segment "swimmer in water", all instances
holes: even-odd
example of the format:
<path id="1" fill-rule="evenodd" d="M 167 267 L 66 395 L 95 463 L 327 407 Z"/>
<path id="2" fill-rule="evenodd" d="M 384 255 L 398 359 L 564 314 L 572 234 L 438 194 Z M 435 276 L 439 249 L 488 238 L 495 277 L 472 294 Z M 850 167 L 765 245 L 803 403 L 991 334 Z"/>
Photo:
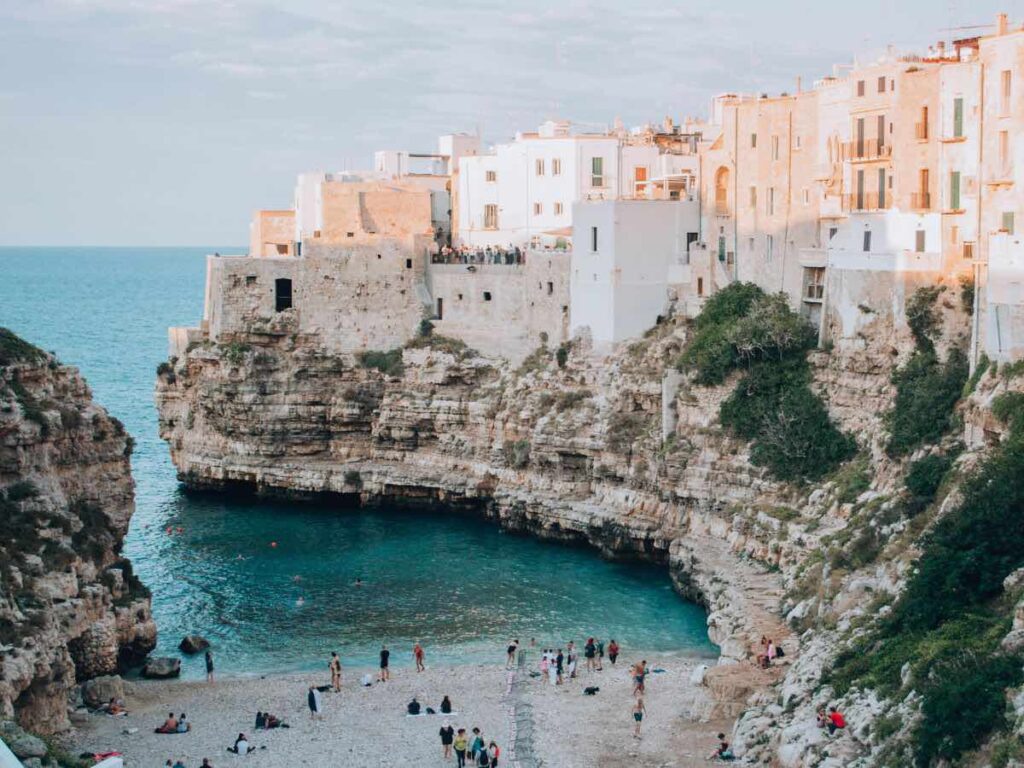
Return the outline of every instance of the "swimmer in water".
<path id="1" fill-rule="evenodd" d="M 300 606 L 304 605 L 305 600 L 303 599 L 305 598 L 300 596 L 296 601 L 296 606 Z"/>
<path id="2" fill-rule="evenodd" d="M 302 576 L 300 575 L 295 575 L 292 580 L 296 583 L 302 581 Z"/>
<path id="3" fill-rule="evenodd" d="M 362 580 L 360 578 L 356 578 L 354 585 L 355 587 L 359 587 L 363 586 Z"/>

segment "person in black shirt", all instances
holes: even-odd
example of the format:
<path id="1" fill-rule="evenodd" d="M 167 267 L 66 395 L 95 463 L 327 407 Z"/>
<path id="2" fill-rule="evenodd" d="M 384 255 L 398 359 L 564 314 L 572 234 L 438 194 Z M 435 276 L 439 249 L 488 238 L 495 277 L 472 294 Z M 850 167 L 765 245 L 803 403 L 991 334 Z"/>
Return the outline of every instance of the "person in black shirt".
<path id="1" fill-rule="evenodd" d="M 452 706 L 449 697 L 445 694 L 440 705 L 440 710 L 442 714 L 451 714 L 452 710 Z"/>
<path id="2" fill-rule="evenodd" d="M 390 652 L 383 644 L 380 653 L 380 667 L 379 678 L 380 682 L 385 682 L 389 680 L 389 660 Z"/>
<path id="3" fill-rule="evenodd" d="M 451 758 L 452 754 L 452 747 L 454 739 L 454 730 L 450 723 L 446 721 L 439 731 L 443 752 L 443 758 L 447 760 Z"/>

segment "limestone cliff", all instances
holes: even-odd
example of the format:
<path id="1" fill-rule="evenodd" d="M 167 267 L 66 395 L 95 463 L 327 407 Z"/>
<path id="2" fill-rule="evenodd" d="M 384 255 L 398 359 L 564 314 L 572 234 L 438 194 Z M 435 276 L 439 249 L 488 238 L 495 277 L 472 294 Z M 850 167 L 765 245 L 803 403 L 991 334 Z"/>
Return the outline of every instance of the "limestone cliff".
<path id="1" fill-rule="evenodd" d="M 156 392 L 161 428 L 183 482 L 198 488 L 249 488 L 272 495 L 341 494 L 370 504 L 384 500 L 442 504 L 475 510 L 507 527 L 547 538 L 592 544 L 608 557 L 641 557 L 666 564 L 679 590 L 707 606 L 709 637 L 721 647 L 722 662 L 703 679 L 707 698 L 690 704 L 693 716 L 740 715 L 735 735 L 737 751 L 758 762 L 791 766 L 872 764 L 881 742 L 870 735 L 883 710 L 877 699 L 852 692 L 842 700 L 860 724 L 830 741 L 816 728 L 815 709 L 836 694 L 823 677 L 842 645 L 886 597 L 890 602 L 902 589 L 923 526 L 942 511 L 916 518 L 901 510 L 908 463 L 956 440 L 894 458 L 886 454 L 887 421 L 896 393 L 892 374 L 914 348 L 907 329 L 882 320 L 858 338 L 809 356 L 812 389 L 820 393 L 837 425 L 856 438 L 859 454 L 839 470 L 813 483 L 780 483 L 752 461 L 750 446 L 722 428 L 718 412 L 737 379 L 720 386 L 697 386 L 673 368 L 692 331 L 688 322 L 671 318 L 639 340 L 607 356 L 595 355 L 582 339 L 552 350 L 543 345 L 518 368 L 483 358 L 450 339 L 426 336 L 394 352 L 351 357 L 326 354 L 314 338 L 250 334 L 227 344 L 196 343 L 180 358 L 162 366 Z M 933 323 L 944 351 L 966 327 L 964 315 L 949 301 L 937 308 Z M 765 672 L 748 664 L 765 633 L 787 649 L 786 662 Z M 980 440 L 959 461 L 967 466 L 987 449 Z"/>
<path id="2" fill-rule="evenodd" d="M 55 358 L 0 327 L 0 717 L 16 716 L 23 727 L 48 734 L 68 727 L 68 706 L 78 682 L 95 676 L 114 673 L 126 665 L 140 660 L 155 646 L 156 630 L 150 614 L 150 596 L 119 552 L 134 508 L 134 486 L 130 471 L 131 440 L 121 424 L 93 401 L 89 389 L 75 368 L 60 365 Z"/>

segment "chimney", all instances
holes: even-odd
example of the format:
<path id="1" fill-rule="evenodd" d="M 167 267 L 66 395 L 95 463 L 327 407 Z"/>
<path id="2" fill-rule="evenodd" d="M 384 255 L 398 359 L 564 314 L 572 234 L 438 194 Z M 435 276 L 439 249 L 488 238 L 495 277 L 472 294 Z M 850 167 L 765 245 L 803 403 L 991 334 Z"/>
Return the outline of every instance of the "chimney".
<path id="1" fill-rule="evenodd" d="M 799 76 L 797 76 L 796 81 L 796 85 L 795 92 L 798 94 L 802 93 L 802 78 Z"/>
<path id="2" fill-rule="evenodd" d="M 1007 34 L 1008 28 L 1008 17 L 1005 12 L 997 14 L 996 29 L 996 35 L 1001 36 Z"/>

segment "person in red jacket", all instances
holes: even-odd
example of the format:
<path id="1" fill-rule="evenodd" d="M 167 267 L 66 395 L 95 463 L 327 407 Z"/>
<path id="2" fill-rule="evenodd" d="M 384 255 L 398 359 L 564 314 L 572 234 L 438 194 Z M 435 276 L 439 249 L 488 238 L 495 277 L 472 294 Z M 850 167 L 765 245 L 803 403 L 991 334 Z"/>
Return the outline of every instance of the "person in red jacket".
<path id="1" fill-rule="evenodd" d="M 846 728 L 846 724 L 844 716 L 837 710 L 835 706 L 829 708 L 828 722 L 827 725 L 830 736 L 837 730 Z"/>

